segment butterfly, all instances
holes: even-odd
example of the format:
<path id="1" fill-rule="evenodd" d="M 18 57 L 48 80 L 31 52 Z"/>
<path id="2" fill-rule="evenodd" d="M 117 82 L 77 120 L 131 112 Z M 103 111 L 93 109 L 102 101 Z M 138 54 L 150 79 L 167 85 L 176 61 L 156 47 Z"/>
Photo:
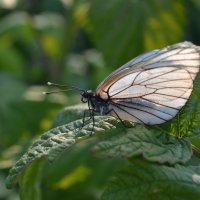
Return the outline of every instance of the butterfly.
<path id="1" fill-rule="evenodd" d="M 163 123 L 173 118 L 186 103 L 191 94 L 193 87 L 193 83 L 200 67 L 200 47 L 196 46 L 190 42 L 183 42 L 181 43 L 175 44 L 162 49 L 150 51 L 139 56 L 131 60 L 113 72 L 100 83 L 94 92 L 90 90 L 81 92 L 81 99 L 83 103 L 88 103 L 89 110 L 92 116 L 94 116 L 94 112 L 100 113 L 102 115 L 111 115 L 123 121 L 124 120 L 137 123 L 154 125 Z"/>

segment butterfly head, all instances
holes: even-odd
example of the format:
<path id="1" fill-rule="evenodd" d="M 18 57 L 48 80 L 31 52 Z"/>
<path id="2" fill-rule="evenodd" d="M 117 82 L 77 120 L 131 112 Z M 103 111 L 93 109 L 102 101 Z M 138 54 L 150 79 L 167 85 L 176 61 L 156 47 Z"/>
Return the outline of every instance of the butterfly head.
<path id="1" fill-rule="evenodd" d="M 81 94 L 81 101 L 84 103 L 86 103 L 90 101 L 95 98 L 95 93 L 93 91 L 89 90 L 85 91 L 84 90 Z"/>
<path id="2" fill-rule="evenodd" d="M 103 99 L 99 96 L 94 93 L 93 91 L 89 90 L 87 91 L 83 91 L 81 94 L 81 98 L 82 96 L 81 101 L 84 103 L 88 103 L 88 105 L 89 109 L 90 109 L 95 112 L 97 112 L 103 115 L 104 114 L 108 113 L 110 109 L 109 108 L 109 102 Z"/>

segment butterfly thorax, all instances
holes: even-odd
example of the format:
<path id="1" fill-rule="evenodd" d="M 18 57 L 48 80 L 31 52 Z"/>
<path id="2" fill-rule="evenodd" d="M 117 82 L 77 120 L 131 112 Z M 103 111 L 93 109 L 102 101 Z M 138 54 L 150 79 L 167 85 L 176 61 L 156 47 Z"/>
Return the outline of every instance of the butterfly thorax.
<path id="1" fill-rule="evenodd" d="M 85 92 L 81 93 L 82 99 L 80 100 L 84 103 L 88 103 L 88 105 L 89 109 L 94 110 L 92 111 L 97 112 L 101 114 L 101 115 L 105 115 L 105 114 L 109 113 L 110 109 L 110 105 L 108 100 L 103 99 L 99 96 L 94 93 L 93 91 L 89 90 L 87 91 L 83 91 Z"/>

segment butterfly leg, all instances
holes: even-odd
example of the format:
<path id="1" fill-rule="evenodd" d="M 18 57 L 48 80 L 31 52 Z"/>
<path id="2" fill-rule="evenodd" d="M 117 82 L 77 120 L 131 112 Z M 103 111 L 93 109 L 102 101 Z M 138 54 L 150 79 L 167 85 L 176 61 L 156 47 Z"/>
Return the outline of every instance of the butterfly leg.
<path id="1" fill-rule="evenodd" d="M 90 135 L 91 137 L 94 133 L 94 129 L 95 123 L 94 117 L 94 113 L 91 109 L 91 113 L 92 123 L 92 129 Z"/>
<path id="2" fill-rule="evenodd" d="M 110 110 L 109 112 L 113 111 L 122 124 L 124 127 L 129 128 L 133 128 L 133 126 L 127 126 L 127 124 L 125 124 L 125 123 L 120 117 L 114 109 Z"/>
<path id="3" fill-rule="evenodd" d="M 84 127 L 85 123 L 86 111 L 85 109 L 83 116 L 81 129 Z"/>
<path id="4" fill-rule="evenodd" d="M 81 129 L 84 127 L 85 123 L 86 123 L 91 120 L 92 116 L 92 110 L 90 106 L 89 101 L 88 102 L 88 107 L 89 109 L 84 111 L 82 123 L 82 125 Z M 89 111 L 89 119 L 85 120 L 86 116 L 86 112 Z"/>
<path id="5" fill-rule="evenodd" d="M 90 135 L 91 137 L 93 135 L 94 131 L 95 122 L 94 117 L 94 113 L 92 109 L 87 110 L 89 111 L 89 115 L 90 115 L 89 119 L 85 120 L 85 114 L 86 110 L 84 113 L 84 118 L 83 123 L 81 129 L 82 129 L 85 124 L 86 123 L 90 121 L 92 118 L 92 129 Z"/>
<path id="6" fill-rule="evenodd" d="M 84 111 L 82 123 L 82 128 L 81 126 L 80 130 L 84 127 L 86 123 L 90 121 L 92 118 L 92 129 L 90 135 L 91 137 L 93 135 L 94 131 L 95 122 L 94 119 L 94 114 L 93 110 L 89 108 L 89 109 Z M 89 119 L 85 120 L 86 116 L 86 112 L 89 111 Z"/>

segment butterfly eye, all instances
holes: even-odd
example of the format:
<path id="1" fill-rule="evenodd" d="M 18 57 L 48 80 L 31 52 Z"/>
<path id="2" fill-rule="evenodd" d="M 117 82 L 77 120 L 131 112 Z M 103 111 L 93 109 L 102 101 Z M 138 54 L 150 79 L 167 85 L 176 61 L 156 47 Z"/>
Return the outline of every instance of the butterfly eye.
<path id="1" fill-rule="evenodd" d="M 81 102 L 85 103 L 89 102 L 87 101 L 89 100 L 83 97 L 81 97 Z"/>

